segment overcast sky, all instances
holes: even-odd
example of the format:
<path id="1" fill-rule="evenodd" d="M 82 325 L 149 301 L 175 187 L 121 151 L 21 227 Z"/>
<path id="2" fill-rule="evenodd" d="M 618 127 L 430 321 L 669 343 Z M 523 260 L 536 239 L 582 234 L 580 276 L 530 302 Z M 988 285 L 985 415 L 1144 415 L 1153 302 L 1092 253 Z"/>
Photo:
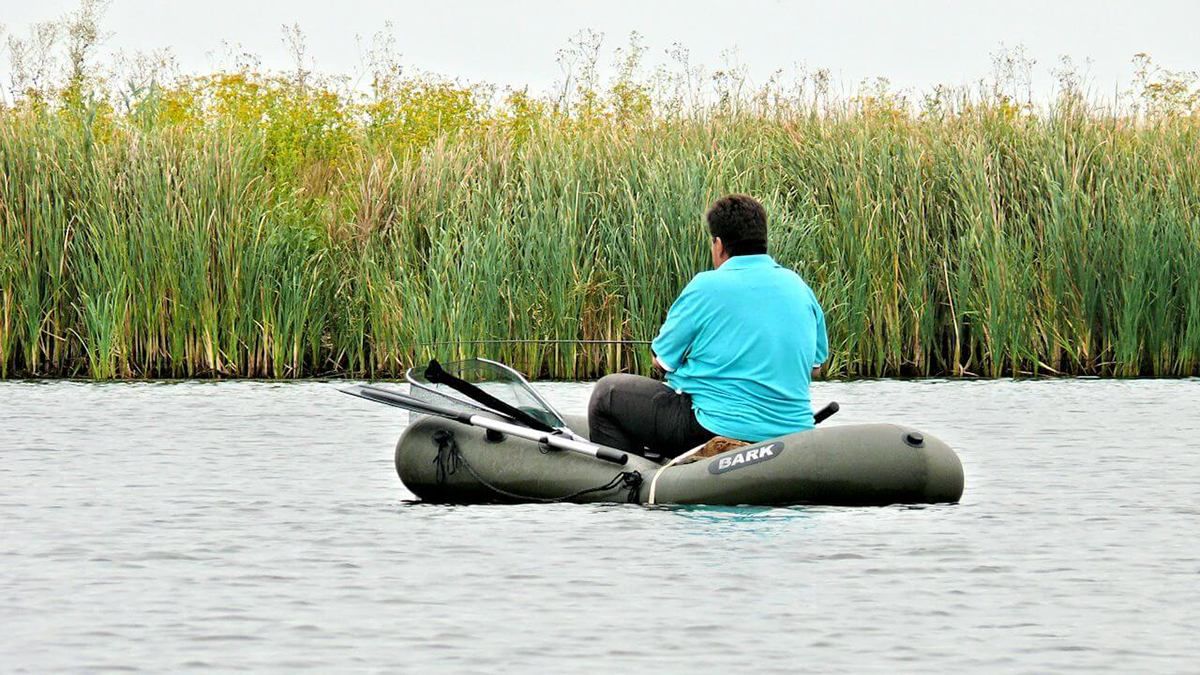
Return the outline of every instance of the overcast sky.
<path id="1" fill-rule="evenodd" d="M 1037 89 L 1046 91 L 1060 55 L 1087 65 L 1092 90 L 1103 94 L 1130 83 L 1132 55 L 1147 51 L 1160 65 L 1175 70 L 1200 70 L 1200 0 L 1014 0 L 978 2 L 966 0 L 794 0 L 596 0 L 588 3 L 565 0 L 448 0 L 419 2 L 372 0 L 290 0 L 283 2 L 252 0 L 113 0 L 105 17 L 106 52 L 171 48 L 185 72 L 206 72 L 228 62 L 223 41 L 259 55 L 266 68 L 288 68 L 291 62 L 281 39 L 281 25 L 299 23 L 318 71 L 351 75 L 364 70 L 356 35 L 368 40 L 391 20 L 402 60 L 411 70 L 432 71 L 460 79 L 548 90 L 561 75 L 554 54 L 585 27 L 604 33 L 606 59 L 634 30 L 643 34 L 650 62 L 666 62 L 665 51 L 677 42 L 689 48 L 694 61 L 718 68 L 723 51 L 735 48 L 754 81 L 762 82 L 777 68 L 791 72 L 795 64 L 829 68 L 837 81 L 850 88 L 866 77 L 885 76 L 898 88 L 922 91 L 937 83 L 969 84 L 991 73 L 991 57 L 1002 45 L 1021 45 L 1036 61 Z M 58 17 L 77 6 L 74 0 L 0 0 L 0 20 L 8 34 L 25 35 L 32 23 Z M 0 59 L 0 70 L 7 80 L 7 55 Z"/>

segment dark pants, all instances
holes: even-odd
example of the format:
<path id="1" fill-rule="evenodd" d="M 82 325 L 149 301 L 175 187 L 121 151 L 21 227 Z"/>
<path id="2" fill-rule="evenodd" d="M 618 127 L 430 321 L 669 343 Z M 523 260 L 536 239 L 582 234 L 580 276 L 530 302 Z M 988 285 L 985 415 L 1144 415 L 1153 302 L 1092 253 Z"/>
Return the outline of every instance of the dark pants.
<path id="1" fill-rule="evenodd" d="M 629 452 L 644 454 L 648 450 L 666 457 L 674 457 L 703 443 L 716 435 L 699 424 L 694 416 L 690 395 L 677 393 L 663 382 L 640 376 L 614 373 L 603 378 L 595 385 L 589 404 L 589 433 L 591 441 Z"/>

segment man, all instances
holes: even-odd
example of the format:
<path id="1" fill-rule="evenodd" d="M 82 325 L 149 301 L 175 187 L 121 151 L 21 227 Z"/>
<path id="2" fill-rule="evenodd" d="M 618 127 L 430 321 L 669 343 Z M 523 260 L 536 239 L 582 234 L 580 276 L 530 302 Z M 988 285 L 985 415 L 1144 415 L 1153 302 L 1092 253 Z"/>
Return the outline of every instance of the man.
<path id="1" fill-rule="evenodd" d="M 829 354 L 824 314 L 810 287 L 795 273 L 777 264 L 767 253 L 767 215 L 762 205 L 749 196 L 734 194 L 717 200 L 706 213 L 714 269 L 695 275 L 675 301 L 651 346 L 656 367 L 666 373 L 666 382 L 629 374 L 607 375 L 596 384 L 589 405 L 590 440 L 635 454 L 649 450 L 672 458 L 718 435 L 754 442 L 814 427 L 808 386 Z"/>

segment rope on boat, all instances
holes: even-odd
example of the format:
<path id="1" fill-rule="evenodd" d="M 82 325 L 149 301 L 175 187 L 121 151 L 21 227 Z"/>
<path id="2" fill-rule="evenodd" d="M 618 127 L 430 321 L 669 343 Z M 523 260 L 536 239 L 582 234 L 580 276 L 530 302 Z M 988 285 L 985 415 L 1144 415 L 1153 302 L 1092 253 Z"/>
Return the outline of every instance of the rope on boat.
<path id="1" fill-rule="evenodd" d="M 546 498 L 523 495 L 506 490 L 489 482 L 479 474 L 462 453 L 452 431 L 441 429 L 433 433 L 433 439 L 437 446 L 437 455 L 433 461 L 437 466 L 437 478 L 439 485 L 443 483 L 460 468 L 465 468 L 480 484 L 498 494 L 511 499 L 541 503 L 557 503 L 571 500 L 588 494 L 611 491 L 622 487 L 627 490 L 627 502 L 637 504 L 637 496 L 644 479 L 638 471 L 621 471 L 604 485 L 579 490 L 560 497 Z"/>
<path id="2" fill-rule="evenodd" d="M 436 478 L 439 485 L 445 483 L 450 476 L 457 472 L 463 462 L 463 458 L 453 437 L 453 433 L 443 430 L 437 430 L 432 438 L 438 445 L 438 451 L 434 461 L 436 465 Z"/>
<path id="3" fill-rule="evenodd" d="M 700 451 L 706 446 L 706 442 L 673 458 L 668 462 L 657 469 L 651 480 L 648 498 L 647 505 L 654 505 L 655 503 L 657 481 L 664 471 L 679 461 L 692 455 Z"/>

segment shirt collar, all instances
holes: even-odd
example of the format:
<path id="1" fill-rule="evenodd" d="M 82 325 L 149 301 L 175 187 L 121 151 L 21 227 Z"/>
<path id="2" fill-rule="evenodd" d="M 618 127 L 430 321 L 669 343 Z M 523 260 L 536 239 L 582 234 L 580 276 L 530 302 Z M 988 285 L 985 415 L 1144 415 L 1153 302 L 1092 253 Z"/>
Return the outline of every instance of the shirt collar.
<path id="1" fill-rule="evenodd" d="M 755 254 L 751 255 L 741 255 L 732 257 L 722 264 L 718 271 L 730 270 L 731 271 L 747 269 L 779 266 L 769 254 Z"/>

